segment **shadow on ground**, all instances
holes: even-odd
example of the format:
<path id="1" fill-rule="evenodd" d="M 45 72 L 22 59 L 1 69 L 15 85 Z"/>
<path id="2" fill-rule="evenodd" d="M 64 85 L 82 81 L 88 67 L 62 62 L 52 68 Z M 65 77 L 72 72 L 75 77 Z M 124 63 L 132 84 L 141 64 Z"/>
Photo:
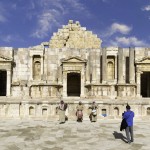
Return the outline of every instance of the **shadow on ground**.
<path id="1" fill-rule="evenodd" d="M 116 132 L 118 131 L 114 131 L 113 135 L 115 138 L 116 139 L 120 139 L 126 143 L 127 143 L 127 138 L 121 133 Z"/>

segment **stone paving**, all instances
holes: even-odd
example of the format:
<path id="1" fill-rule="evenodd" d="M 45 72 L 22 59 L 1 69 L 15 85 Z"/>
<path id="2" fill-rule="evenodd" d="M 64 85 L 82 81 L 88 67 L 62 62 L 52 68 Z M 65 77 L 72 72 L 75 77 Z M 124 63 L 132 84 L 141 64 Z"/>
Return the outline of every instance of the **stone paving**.
<path id="1" fill-rule="evenodd" d="M 80 123 L 73 121 L 69 121 L 64 124 L 60 124 L 56 121 L 26 120 L 1 120 L 0 125 L 0 150 L 150 150 L 150 121 L 144 121 L 136 120 L 135 122 L 134 131 L 135 135 L 135 139 L 134 143 L 128 144 L 124 141 L 126 140 L 125 136 L 125 132 L 120 132 L 120 120 L 99 120 L 95 123 L 91 123 L 91 122 L 87 120 Z"/>

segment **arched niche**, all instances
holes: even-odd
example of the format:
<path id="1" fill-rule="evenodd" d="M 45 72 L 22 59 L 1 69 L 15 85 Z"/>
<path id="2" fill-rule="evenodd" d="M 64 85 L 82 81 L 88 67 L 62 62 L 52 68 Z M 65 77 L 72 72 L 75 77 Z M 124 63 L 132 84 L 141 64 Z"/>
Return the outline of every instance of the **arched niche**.
<path id="1" fill-rule="evenodd" d="M 119 116 L 119 109 L 120 108 L 116 107 L 114 109 L 114 116 Z"/>
<path id="2" fill-rule="evenodd" d="M 42 114 L 43 116 L 47 116 L 47 108 L 42 108 Z"/>
<path id="3" fill-rule="evenodd" d="M 111 80 L 110 81 L 115 79 L 115 57 L 113 56 L 108 56 L 107 59 L 107 80 Z"/>
<path id="4" fill-rule="evenodd" d="M 150 107 L 148 107 L 147 110 L 147 115 L 150 116 Z"/>
<path id="5" fill-rule="evenodd" d="M 107 116 L 107 110 L 106 109 L 102 109 L 102 116 L 105 117 Z"/>
<path id="6" fill-rule="evenodd" d="M 30 106 L 29 109 L 29 115 L 31 116 L 35 115 L 35 110 L 33 106 Z"/>
<path id="7" fill-rule="evenodd" d="M 33 58 L 33 79 L 36 80 L 40 80 L 41 78 L 41 57 L 38 55 L 34 55 Z"/>

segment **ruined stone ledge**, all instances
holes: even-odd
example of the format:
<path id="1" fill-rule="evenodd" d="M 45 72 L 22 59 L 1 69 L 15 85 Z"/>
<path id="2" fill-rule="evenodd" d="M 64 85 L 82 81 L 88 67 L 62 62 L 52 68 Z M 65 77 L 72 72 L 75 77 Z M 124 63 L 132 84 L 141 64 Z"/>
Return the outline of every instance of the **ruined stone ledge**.
<path id="1" fill-rule="evenodd" d="M 95 99 L 97 98 L 93 99 L 83 99 L 77 98 L 79 99 L 75 98 L 66 98 L 62 99 L 67 103 L 72 104 L 78 104 L 79 101 L 82 101 L 83 104 L 89 104 L 93 102 L 94 100 L 97 104 L 110 105 L 126 105 L 127 103 L 131 105 L 150 105 L 150 98 L 142 99 L 139 100 L 135 99 L 123 99 L 125 100 L 121 99 L 120 100 L 112 99 Z M 54 104 L 59 103 L 62 98 L 35 98 L 31 99 L 31 98 L 26 99 L 16 98 L 1 97 L 0 100 L 0 104 L 17 104 L 22 103 L 43 104 L 43 103 L 46 104 Z"/>

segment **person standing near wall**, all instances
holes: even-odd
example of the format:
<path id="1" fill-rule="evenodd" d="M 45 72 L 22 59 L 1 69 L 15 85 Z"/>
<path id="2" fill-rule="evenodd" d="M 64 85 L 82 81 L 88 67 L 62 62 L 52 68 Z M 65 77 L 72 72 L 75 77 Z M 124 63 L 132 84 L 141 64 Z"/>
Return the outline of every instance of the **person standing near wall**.
<path id="1" fill-rule="evenodd" d="M 127 139 L 127 143 L 129 143 L 129 144 L 134 141 L 133 130 L 133 124 L 134 112 L 130 110 L 131 108 L 127 103 L 126 110 L 123 115 L 123 117 L 126 121 L 127 122 L 127 126 L 125 130 Z"/>
<path id="2" fill-rule="evenodd" d="M 97 112 L 98 106 L 95 102 L 94 100 L 93 102 L 89 108 L 91 111 L 90 116 L 89 117 L 91 122 L 96 122 L 97 120 Z"/>
<path id="3" fill-rule="evenodd" d="M 55 109 L 58 110 L 59 118 L 60 124 L 65 123 L 66 119 L 65 112 L 67 108 L 67 104 L 63 102 L 65 101 L 61 100 L 58 107 Z"/>
<path id="4" fill-rule="evenodd" d="M 77 118 L 77 122 L 82 122 L 83 120 L 83 111 L 84 107 L 81 101 L 79 101 L 79 103 L 76 108 L 77 109 L 76 114 Z"/>

